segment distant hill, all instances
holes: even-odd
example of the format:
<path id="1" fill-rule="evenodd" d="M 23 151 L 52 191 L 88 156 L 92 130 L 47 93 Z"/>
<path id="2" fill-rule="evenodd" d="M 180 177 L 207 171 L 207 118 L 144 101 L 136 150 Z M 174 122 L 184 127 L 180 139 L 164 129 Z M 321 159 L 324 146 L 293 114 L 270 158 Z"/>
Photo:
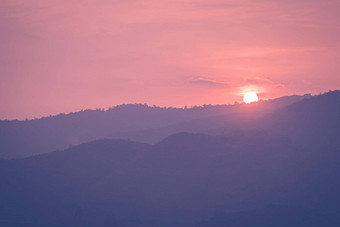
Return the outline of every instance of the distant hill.
<path id="1" fill-rule="evenodd" d="M 104 226 L 106 219 L 112 222 L 121 223 L 117 226 L 190 226 L 202 220 L 201 215 L 209 215 L 215 206 L 234 205 L 238 207 L 254 203 L 250 201 L 237 205 L 237 200 L 250 193 L 260 196 L 254 200 L 265 204 L 283 187 L 292 172 L 297 169 L 300 158 L 290 159 L 295 152 L 302 152 L 299 147 L 283 139 L 260 133 L 247 133 L 225 137 L 217 137 L 200 134 L 181 133 L 173 135 L 154 145 L 118 140 L 102 140 L 71 147 L 64 151 L 59 151 L 23 159 L 3 161 L 0 165 L 0 197 L 1 203 L 0 208 L 1 226 L 14 226 L 21 223 L 27 223 L 48 226 Z"/>
<path id="2" fill-rule="evenodd" d="M 340 90 L 330 92 L 297 102 L 275 111 L 254 123 L 257 128 L 278 133 L 287 136 L 296 141 L 298 141 L 303 145 L 317 150 L 326 147 L 333 150 L 340 148 Z"/>
<path id="3" fill-rule="evenodd" d="M 249 220 L 247 226 L 251 226 L 252 221 L 259 218 L 257 213 L 251 210 L 279 203 L 283 206 L 304 207 L 303 211 L 318 208 L 332 207 L 331 213 L 327 212 L 324 216 L 309 218 L 310 213 L 297 219 L 306 218 L 308 223 L 315 218 L 328 221 L 330 217 L 339 221 L 333 213 L 338 201 L 330 198 L 336 198 L 340 185 L 333 182 L 339 177 L 339 171 L 333 171 L 339 159 L 338 155 L 328 158 L 322 158 L 303 149 L 287 139 L 258 132 L 248 132 L 222 137 L 184 133 L 176 134 L 152 146 L 146 144 L 120 140 L 101 140 L 72 147 L 64 151 L 59 151 L 17 160 L 3 160 L 0 164 L 0 198 L 2 202 L 0 206 L 1 226 L 156 226 L 193 226 L 199 223 L 216 223 L 216 218 L 203 222 L 218 211 L 225 212 L 229 215 L 221 219 L 229 223 L 245 223 L 244 218 L 234 220 L 233 212 L 244 210 Z M 274 214 L 269 217 L 272 224 L 285 218 L 281 211 L 271 210 Z M 296 217 L 306 213 L 294 213 Z"/>
<path id="4" fill-rule="evenodd" d="M 163 108 L 137 104 L 131 104 L 114 107 L 108 110 L 87 110 L 79 112 L 23 121 L 12 120 L 10 121 L 0 121 L 0 158 L 10 158 L 27 157 L 36 154 L 44 153 L 59 149 L 64 149 L 71 145 L 75 145 L 93 140 L 107 138 L 113 138 L 132 139 L 143 142 L 154 143 L 162 139 L 171 134 L 183 131 L 194 132 L 200 132 L 217 127 L 220 123 L 216 116 L 223 116 L 224 121 L 234 124 L 239 121 L 241 115 L 248 114 L 249 110 L 246 106 L 241 104 L 231 105 L 217 105 L 219 106 L 206 105 L 202 107 L 184 108 Z M 253 108 L 253 115 L 261 116 L 274 110 L 302 100 L 310 97 L 306 95 L 304 96 L 290 96 L 261 102 L 256 105 L 260 108 Z M 204 119 L 209 119 L 218 125 L 210 124 L 206 124 Z"/>
<path id="5" fill-rule="evenodd" d="M 263 114 L 257 111 L 260 105 L 247 105 L 249 115 L 242 115 L 242 124 L 233 125 L 234 129 L 219 135 L 212 135 L 184 132 L 171 135 L 153 145 L 125 140 L 99 140 L 70 147 L 66 150 L 47 153 L 22 159 L 0 160 L 0 225 L 6 227 L 29 226 L 116 226 L 120 227 L 155 226 L 201 227 L 234 226 L 250 227 L 257 226 L 290 226 L 303 227 L 320 226 L 335 227 L 339 226 L 340 178 L 339 128 L 339 92 L 336 91 L 313 97 Z M 221 123 L 215 133 L 227 129 Z M 189 125 L 200 123 L 203 119 L 190 121 Z M 216 125 L 221 121 L 223 114 L 216 119 Z"/>
<path id="6" fill-rule="evenodd" d="M 247 131 L 252 130 L 265 131 L 288 137 L 304 146 L 317 149 L 317 146 L 327 146 L 327 148 L 333 150 L 340 147 L 340 91 L 332 91 L 321 95 L 311 96 L 306 95 L 304 99 L 288 104 L 288 98 L 284 97 L 262 103 L 255 103 L 248 105 L 240 105 L 237 111 L 232 111 L 225 114 L 221 114 L 187 121 L 160 128 L 145 130 L 134 132 L 127 132 L 119 137 L 124 138 L 130 138 L 139 141 L 151 143 L 156 140 L 160 140 L 171 134 L 177 133 L 182 131 L 218 135 L 229 134 L 238 131 Z"/>
<path id="7" fill-rule="evenodd" d="M 0 159 L 0 225 L 5 227 L 30 226 L 116 226 L 120 227 L 153 226 L 203 227 L 208 226 L 294 226 L 305 227 L 325 225 L 329 227 L 339 226 L 340 178 L 339 114 L 340 92 L 334 91 L 322 95 L 310 97 L 291 104 L 280 105 L 275 102 L 262 102 L 252 105 L 237 105 L 216 111 L 216 107 L 205 107 L 198 110 L 159 109 L 142 106 L 126 106 L 111 112 L 86 112 L 24 122 L 8 121 L 3 122 L 2 133 L 2 147 L 17 145 L 16 149 L 30 145 L 32 150 L 43 132 L 54 132 L 41 138 L 49 138 L 52 142 L 54 137 L 62 144 L 72 133 L 63 138 L 63 130 L 70 129 L 76 135 L 89 135 L 87 139 L 108 134 L 111 125 L 103 127 L 109 117 L 95 121 L 101 114 L 109 116 L 117 111 L 123 119 L 135 119 L 135 123 L 126 128 L 143 127 L 152 122 L 153 126 L 161 125 L 168 116 L 172 125 L 151 129 L 139 130 L 149 136 L 156 132 L 165 134 L 177 130 L 198 131 L 205 130 L 209 134 L 181 132 L 171 135 L 152 145 L 145 143 L 119 139 L 102 139 L 76 146 L 72 145 L 68 149 L 12 160 Z M 188 120 L 189 116 L 187 111 L 192 111 L 197 118 Z M 129 120 L 119 122 L 114 118 L 117 125 L 124 126 Z M 26 140 L 19 140 L 18 132 L 22 132 Z M 42 140 L 40 144 L 48 145 L 52 144 Z M 137 110 L 126 113 L 125 108 Z M 105 129 L 103 134 L 96 134 L 101 129 Z M 175 123 L 176 117 L 184 121 Z M 139 112 L 146 107 L 146 112 Z M 89 123 L 83 127 L 82 122 Z M 49 128 L 52 124 L 57 128 Z"/>

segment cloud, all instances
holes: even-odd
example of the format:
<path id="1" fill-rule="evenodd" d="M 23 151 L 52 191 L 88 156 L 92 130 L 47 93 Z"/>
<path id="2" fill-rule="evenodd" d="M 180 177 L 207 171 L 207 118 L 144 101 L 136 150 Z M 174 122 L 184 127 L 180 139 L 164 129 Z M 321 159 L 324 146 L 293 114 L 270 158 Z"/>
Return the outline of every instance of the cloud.
<path id="1" fill-rule="evenodd" d="M 207 78 L 200 77 L 195 79 L 194 79 L 190 81 L 191 83 L 198 84 L 204 84 L 214 86 L 228 86 L 228 83 L 227 83 L 223 81 L 216 80 Z"/>
<path id="2" fill-rule="evenodd" d="M 246 80 L 247 83 L 255 85 L 268 85 L 266 86 L 270 85 L 273 86 L 277 88 L 285 88 L 285 85 L 280 83 L 277 83 L 267 78 L 256 76 L 254 77 L 247 77 Z"/>
<path id="3" fill-rule="evenodd" d="M 246 80 L 248 83 L 255 84 L 271 84 L 275 83 L 271 80 L 267 78 L 255 76 L 256 77 L 247 77 Z"/>
<path id="4" fill-rule="evenodd" d="M 238 87 L 238 89 L 240 96 L 243 96 L 245 93 L 250 92 L 255 92 L 261 95 L 261 98 L 265 99 L 277 97 L 287 94 L 288 94 L 289 90 L 285 84 L 279 83 L 265 77 L 253 76 L 255 77 L 248 77 L 244 78 L 244 79 L 246 83 L 242 86 Z"/>

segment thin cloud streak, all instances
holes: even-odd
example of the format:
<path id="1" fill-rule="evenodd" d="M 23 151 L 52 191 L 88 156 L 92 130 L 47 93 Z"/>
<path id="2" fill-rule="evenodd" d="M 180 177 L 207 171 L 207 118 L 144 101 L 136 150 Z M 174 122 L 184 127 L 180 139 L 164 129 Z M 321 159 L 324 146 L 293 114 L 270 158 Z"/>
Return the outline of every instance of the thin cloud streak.
<path id="1" fill-rule="evenodd" d="M 199 77 L 201 78 L 194 79 L 190 81 L 191 83 L 196 84 L 202 84 L 216 86 L 229 86 L 229 84 L 223 81 L 220 81 L 212 79 L 205 78 Z"/>

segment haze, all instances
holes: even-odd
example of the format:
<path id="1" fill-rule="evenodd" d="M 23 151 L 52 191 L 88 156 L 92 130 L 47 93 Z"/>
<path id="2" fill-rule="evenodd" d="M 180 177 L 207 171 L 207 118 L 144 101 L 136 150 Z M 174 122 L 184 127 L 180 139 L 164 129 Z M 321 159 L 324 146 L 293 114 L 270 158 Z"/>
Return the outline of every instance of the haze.
<path id="1" fill-rule="evenodd" d="M 340 42 L 339 10 L 340 4 L 338 0 L 308 1 L 292 0 L 233 0 L 225 1 L 209 0 L 191 1 L 187 0 L 175 1 L 86 0 L 81 1 L 69 0 L 2 0 L 0 6 L 0 119 L 19 119 L 30 118 L 97 107 L 105 108 L 123 103 L 146 103 L 153 105 L 182 107 L 186 105 L 219 104 L 238 102 L 242 101 L 242 94 L 249 90 L 259 92 L 259 99 L 268 99 L 286 95 L 310 93 L 317 94 L 340 86 L 339 70 Z"/>

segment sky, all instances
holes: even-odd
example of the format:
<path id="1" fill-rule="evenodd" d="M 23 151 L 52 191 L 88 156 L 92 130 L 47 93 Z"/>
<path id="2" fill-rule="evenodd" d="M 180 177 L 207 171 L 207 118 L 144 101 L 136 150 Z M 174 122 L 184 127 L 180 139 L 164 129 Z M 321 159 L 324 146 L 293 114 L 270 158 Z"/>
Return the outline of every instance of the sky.
<path id="1" fill-rule="evenodd" d="M 207 104 L 229 104 L 242 101 L 243 94 L 248 91 L 257 92 L 260 99 L 269 99 L 286 95 L 312 93 L 317 94 L 340 88 L 340 0 L 152 0 L 137 1 L 127 0 L 0 0 L 0 119 L 18 119 L 33 118 L 84 109 L 106 108 L 125 103 L 146 103 L 151 105 L 180 107 Z"/>

